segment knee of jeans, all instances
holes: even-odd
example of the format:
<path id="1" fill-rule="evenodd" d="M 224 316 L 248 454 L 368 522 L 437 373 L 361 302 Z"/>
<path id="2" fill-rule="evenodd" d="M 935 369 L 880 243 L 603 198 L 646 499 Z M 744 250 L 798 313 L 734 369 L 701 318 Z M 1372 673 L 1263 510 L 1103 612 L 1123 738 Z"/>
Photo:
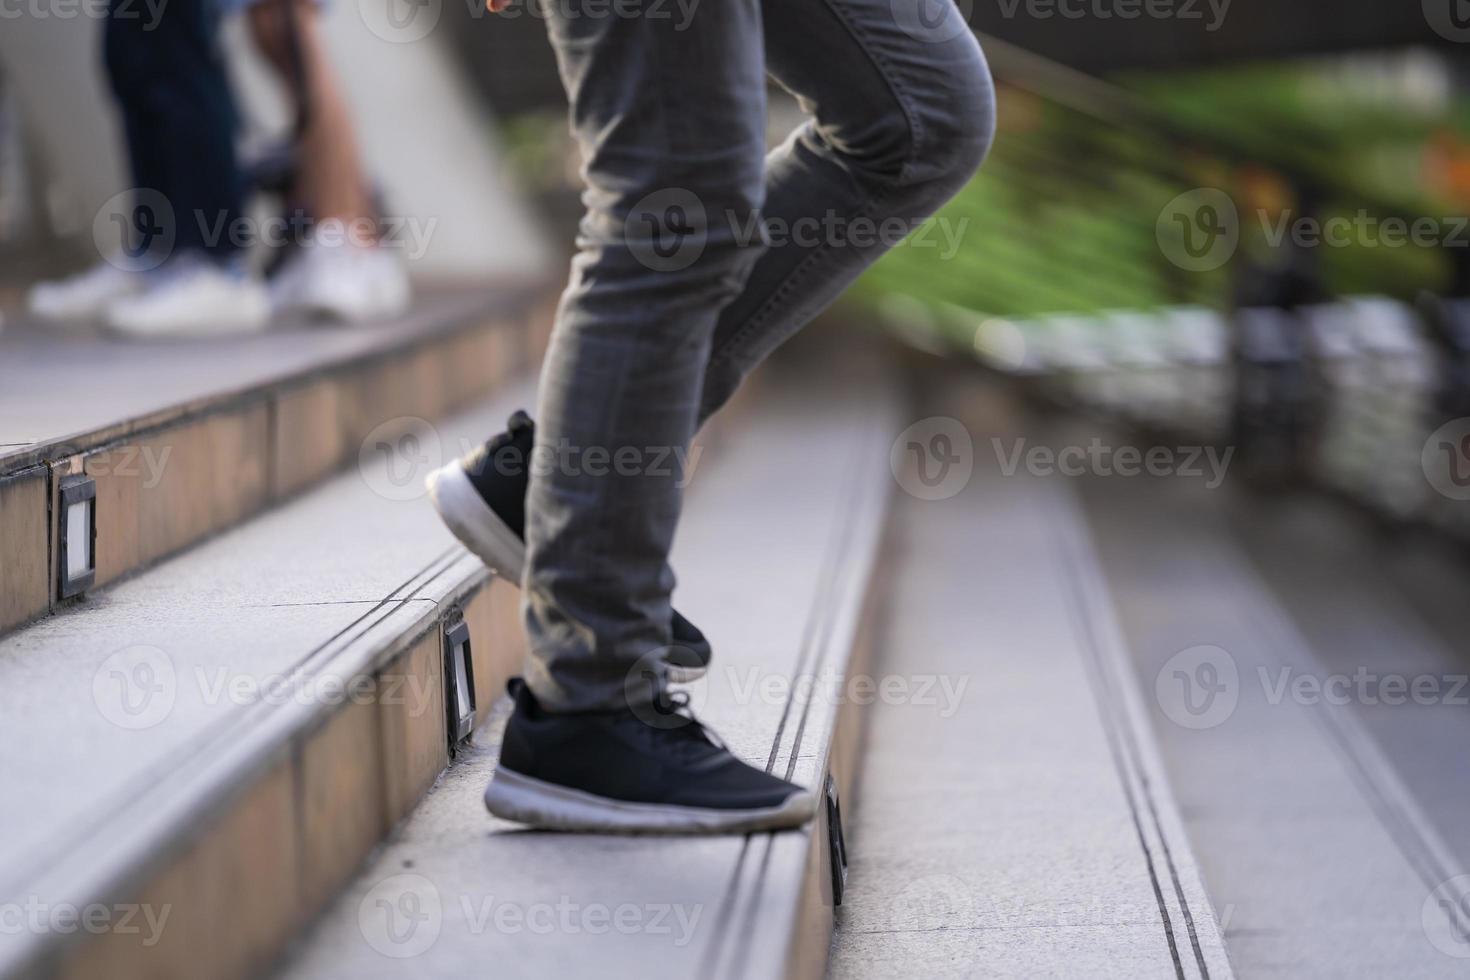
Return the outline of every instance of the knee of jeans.
<path id="1" fill-rule="evenodd" d="M 869 111 L 862 125 L 845 124 L 838 128 L 818 124 L 817 132 L 869 182 L 892 189 L 940 189 L 953 193 L 973 175 L 988 152 L 994 135 L 995 103 L 993 83 L 983 57 L 976 46 L 971 57 L 963 57 L 931 76 L 923 87 L 895 90 L 885 104 Z"/>
<path id="2" fill-rule="evenodd" d="M 947 83 L 939 92 L 925 92 L 922 106 L 917 112 L 917 134 L 903 182 L 912 185 L 934 185 L 949 195 L 957 191 L 971 179 L 984 161 L 994 140 L 996 113 L 994 84 L 984 60 L 977 49 L 974 58 L 963 63 L 964 67 L 946 73 Z"/>

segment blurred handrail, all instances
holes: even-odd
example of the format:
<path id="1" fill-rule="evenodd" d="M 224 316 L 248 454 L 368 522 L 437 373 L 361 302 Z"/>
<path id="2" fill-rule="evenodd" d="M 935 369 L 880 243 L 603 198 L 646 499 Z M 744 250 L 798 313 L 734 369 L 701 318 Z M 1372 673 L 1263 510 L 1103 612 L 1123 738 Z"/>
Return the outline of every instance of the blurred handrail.
<path id="1" fill-rule="evenodd" d="M 1230 142 L 1207 132 L 1194 132 L 1181 128 L 1176 119 L 1122 86 L 1069 67 L 988 34 L 977 33 L 995 74 L 1008 84 L 1088 116 L 1099 122 L 1143 129 L 1177 146 L 1194 146 L 1233 164 L 1266 163 L 1304 191 L 1304 198 L 1319 201 L 1328 196 L 1347 198 L 1375 212 L 1379 218 L 1390 218 L 1411 223 L 1428 215 L 1405 210 L 1399 205 L 1376 199 L 1372 194 L 1303 170 L 1298 164 L 1275 159 L 1266 159 L 1257 151 L 1244 152 Z"/>

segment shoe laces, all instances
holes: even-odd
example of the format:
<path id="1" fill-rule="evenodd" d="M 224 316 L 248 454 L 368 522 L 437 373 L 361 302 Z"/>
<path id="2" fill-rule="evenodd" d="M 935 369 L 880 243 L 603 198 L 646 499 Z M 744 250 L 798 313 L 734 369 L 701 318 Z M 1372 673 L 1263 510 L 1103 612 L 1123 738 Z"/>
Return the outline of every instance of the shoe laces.
<path id="1" fill-rule="evenodd" d="M 706 750 L 713 748 L 723 751 L 728 751 L 726 745 L 718 736 L 695 717 L 690 706 L 690 695 L 683 690 L 666 694 L 666 702 L 670 709 L 667 713 L 682 720 L 681 723 L 666 727 L 652 726 L 648 727 L 675 737 L 676 741 L 670 744 L 680 744 Z"/>

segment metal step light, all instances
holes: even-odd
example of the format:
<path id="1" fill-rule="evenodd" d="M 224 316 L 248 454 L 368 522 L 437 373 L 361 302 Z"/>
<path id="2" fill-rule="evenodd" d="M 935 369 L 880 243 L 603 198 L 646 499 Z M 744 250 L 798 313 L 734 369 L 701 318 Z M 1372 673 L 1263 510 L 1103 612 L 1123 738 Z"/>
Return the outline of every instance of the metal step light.
<path id="1" fill-rule="evenodd" d="M 841 810 L 836 783 L 829 771 L 826 779 L 825 790 L 825 797 L 829 853 L 833 906 L 841 906 L 844 897 L 848 867 L 848 856 L 843 827 Z"/>
<path id="2" fill-rule="evenodd" d="M 456 610 L 445 623 L 443 637 L 443 675 L 445 682 L 446 727 L 450 756 L 456 754 L 461 743 L 468 739 L 474 728 L 476 711 L 470 631 L 461 614 Z"/>
<path id="3" fill-rule="evenodd" d="M 59 485 L 59 514 L 57 524 L 57 540 L 58 596 L 62 599 L 80 595 L 93 585 L 95 580 L 96 490 L 95 480 L 85 475 L 69 475 L 61 478 Z"/>

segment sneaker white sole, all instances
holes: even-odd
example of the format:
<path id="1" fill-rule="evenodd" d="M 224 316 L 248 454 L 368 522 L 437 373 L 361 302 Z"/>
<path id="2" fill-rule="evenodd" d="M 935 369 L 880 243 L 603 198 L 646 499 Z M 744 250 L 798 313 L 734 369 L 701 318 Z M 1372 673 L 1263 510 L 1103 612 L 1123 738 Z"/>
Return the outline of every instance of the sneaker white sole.
<path id="1" fill-rule="evenodd" d="M 505 768 L 498 770 L 484 793 L 485 805 L 492 815 L 531 827 L 552 830 L 590 832 L 678 834 L 727 834 L 792 829 L 806 824 L 815 812 L 815 798 L 808 792 L 797 792 L 775 807 L 734 810 L 626 802 L 538 780 Z"/>
<path id="2" fill-rule="evenodd" d="M 525 561 L 525 544 L 480 496 L 459 461 L 455 460 L 429 474 L 425 483 L 433 506 L 454 535 L 474 554 L 502 578 L 515 586 L 520 587 Z M 668 664 L 669 678 L 673 683 L 690 683 L 703 677 L 708 672 L 706 667 L 686 667 Z"/>
<path id="3" fill-rule="evenodd" d="M 525 548 L 523 542 L 484 501 L 464 471 L 459 461 L 455 460 L 428 475 L 426 485 L 433 506 L 455 536 L 490 568 L 507 581 L 519 588 L 525 563 Z"/>

